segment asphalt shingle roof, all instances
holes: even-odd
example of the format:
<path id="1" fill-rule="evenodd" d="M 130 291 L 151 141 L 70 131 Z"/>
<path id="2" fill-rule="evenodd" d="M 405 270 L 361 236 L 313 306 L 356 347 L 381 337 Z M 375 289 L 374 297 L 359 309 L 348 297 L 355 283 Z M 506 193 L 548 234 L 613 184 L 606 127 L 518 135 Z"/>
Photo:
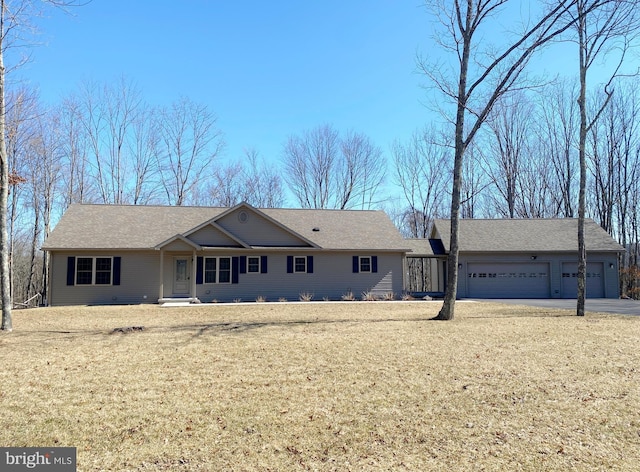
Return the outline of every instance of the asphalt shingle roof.
<path id="1" fill-rule="evenodd" d="M 405 240 L 408 246 L 412 251 L 409 255 L 415 257 L 433 257 L 434 255 L 429 239 L 417 238 L 410 238 Z"/>
<path id="2" fill-rule="evenodd" d="M 459 246 L 460 252 L 561 252 L 578 250 L 577 234 L 578 228 L 578 220 L 573 218 L 561 219 L 460 219 Z M 622 247 L 601 227 L 591 219 L 586 219 L 585 224 L 585 240 L 587 251 L 623 251 Z M 439 219 L 434 221 L 434 226 L 441 239 L 446 251 L 449 252 L 450 238 L 450 220 Z"/>
<path id="3" fill-rule="evenodd" d="M 153 248 L 178 234 L 182 234 L 226 212 L 230 208 L 209 207 L 143 206 L 76 204 L 69 207 L 43 245 L 45 250 L 84 249 L 146 249 Z M 340 250 L 379 250 L 404 251 L 408 246 L 384 211 L 352 210 L 270 209 L 256 209 L 323 249 Z"/>

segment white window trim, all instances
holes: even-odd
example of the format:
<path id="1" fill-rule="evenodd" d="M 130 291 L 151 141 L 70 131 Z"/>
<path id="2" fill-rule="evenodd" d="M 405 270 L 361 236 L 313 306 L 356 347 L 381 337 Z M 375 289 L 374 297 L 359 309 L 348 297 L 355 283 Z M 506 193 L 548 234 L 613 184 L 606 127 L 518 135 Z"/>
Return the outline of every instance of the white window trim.
<path id="1" fill-rule="evenodd" d="M 114 256 L 76 256 L 75 264 L 74 285 L 82 287 L 83 286 L 97 286 L 101 287 L 113 285 L 114 261 Z M 109 283 L 101 284 L 96 284 L 97 259 L 108 259 L 111 261 L 109 275 Z M 91 283 L 78 283 L 79 261 L 81 259 L 92 259 L 91 278 Z"/>
<path id="2" fill-rule="evenodd" d="M 207 285 L 222 284 L 224 285 L 231 284 L 233 276 L 232 273 L 233 269 L 232 264 L 232 256 L 204 256 L 202 267 L 203 272 L 202 277 L 203 284 Z M 206 282 L 206 263 L 208 259 L 216 259 L 216 265 L 215 282 Z M 220 282 L 220 259 L 229 259 L 229 282 Z"/>
<path id="3" fill-rule="evenodd" d="M 293 273 L 307 273 L 308 269 L 307 261 L 307 257 L 305 256 L 294 256 L 293 261 Z M 296 261 L 299 259 L 303 259 L 304 261 L 304 270 L 297 270 L 297 265 Z"/>
<path id="4" fill-rule="evenodd" d="M 358 268 L 360 273 L 372 273 L 373 267 L 373 260 L 372 256 L 359 256 L 358 264 L 359 266 Z M 362 263 L 363 259 L 368 259 L 369 261 L 369 270 L 363 270 L 362 267 Z"/>
<path id="5" fill-rule="evenodd" d="M 246 265 L 246 273 L 249 274 L 260 274 L 262 269 L 262 258 L 259 256 L 247 256 Z M 253 258 L 258 260 L 257 271 L 250 271 L 249 269 L 250 265 L 248 260 Z"/>

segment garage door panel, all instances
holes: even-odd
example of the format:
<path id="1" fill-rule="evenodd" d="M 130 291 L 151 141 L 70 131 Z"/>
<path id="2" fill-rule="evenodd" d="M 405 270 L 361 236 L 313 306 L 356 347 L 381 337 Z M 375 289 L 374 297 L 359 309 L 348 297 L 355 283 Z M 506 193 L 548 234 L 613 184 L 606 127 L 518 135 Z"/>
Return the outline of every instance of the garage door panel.
<path id="1" fill-rule="evenodd" d="M 475 298 L 548 298 L 550 293 L 549 284 L 549 265 L 545 263 L 468 263 L 467 268 L 467 287 L 469 296 Z"/>
<path id="2" fill-rule="evenodd" d="M 604 271 L 602 262 L 587 262 L 586 275 L 586 298 L 604 298 Z M 578 264 L 575 262 L 562 262 L 562 298 L 577 298 L 577 280 Z"/>

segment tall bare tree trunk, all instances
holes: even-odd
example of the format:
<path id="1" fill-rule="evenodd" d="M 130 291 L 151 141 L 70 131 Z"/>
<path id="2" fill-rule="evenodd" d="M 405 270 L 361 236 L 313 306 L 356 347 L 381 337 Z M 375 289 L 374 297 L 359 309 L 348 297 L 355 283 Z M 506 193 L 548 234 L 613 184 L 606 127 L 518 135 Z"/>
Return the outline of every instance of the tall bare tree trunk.
<path id="1" fill-rule="evenodd" d="M 12 306 L 10 284 L 9 260 L 10 260 L 7 222 L 8 208 L 9 174 L 5 137 L 6 120 L 5 107 L 5 75 L 3 42 L 5 31 L 5 4 L 4 0 L 0 0 L 0 293 L 2 309 L 2 323 L 0 329 L 7 331 L 12 331 L 12 315 L 11 310 Z"/>
<path id="2" fill-rule="evenodd" d="M 637 12 L 640 2 L 636 0 L 623 1 L 615 0 L 577 0 L 576 10 L 578 34 L 580 91 L 578 101 L 580 112 L 579 150 L 580 180 L 578 218 L 578 265 L 577 316 L 585 316 L 586 280 L 586 250 L 584 230 L 586 202 L 586 150 L 587 134 L 597 122 L 613 96 L 612 82 L 619 74 L 632 40 L 640 29 L 640 17 Z M 604 88 L 605 98 L 601 106 L 597 107 L 593 117 L 588 122 L 586 99 L 587 74 L 590 67 L 600 53 L 605 54 L 615 50 L 619 55 L 616 66 Z M 616 41 L 620 42 L 616 48 L 609 48 L 609 44 Z"/>
<path id="3" fill-rule="evenodd" d="M 447 260 L 447 283 L 443 306 L 438 314 L 434 319 L 441 320 L 450 320 L 454 318 L 455 301 L 457 296 L 459 249 L 459 226 L 461 199 L 463 161 L 466 147 L 464 136 L 465 118 L 467 103 L 467 78 L 469 61 L 471 49 L 472 21 L 472 5 L 469 1 L 466 13 L 466 20 L 463 37 L 462 56 L 460 62 L 460 68 L 457 98 L 457 107 L 455 127 L 454 163 L 451 211 L 450 217 L 451 227 L 449 252 Z"/>
<path id="4" fill-rule="evenodd" d="M 435 320 L 451 320 L 454 316 L 454 306 L 457 293 L 459 248 L 459 226 L 462 184 L 462 171 L 464 164 L 465 153 L 473 143 L 475 135 L 485 122 L 497 101 L 508 92 L 526 87 L 527 83 L 518 83 L 519 78 L 532 54 L 544 45 L 560 35 L 572 25 L 572 20 L 566 17 L 568 7 L 576 0 L 563 0 L 548 5 L 550 9 L 537 21 L 529 24 L 526 29 L 512 38 L 513 42 L 506 45 L 502 54 L 493 49 L 483 51 L 479 41 L 473 42 L 475 32 L 493 16 L 499 13 L 508 0 L 470 0 L 450 2 L 443 0 L 436 2 L 432 0 L 428 4 L 434 3 L 437 17 L 441 20 L 445 36 L 452 35 L 448 43 L 443 39 L 439 42 L 445 50 L 456 53 L 456 65 L 460 67 L 457 77 L 459 84 L 449 86 L 449 76 L 441 72 L 438 66 L 429 67 L 424 63 L 420 64 L 421 69 L 456 106 L 453 181 L 451 212 L 451 234 L 447 268 L 447 285 L 443 306 Z M 465 115 L 469 113 L 469 126 L 465 126 Z M 471 78 L 469 74 L 470 61 L 473 68 Z"/>
<path id="5" fill-rule="evenodd" d="M 586 86 L 587 64 L 585 56 L 585 40 L 586 16 L 579 11 L 578 31 L 580 50 L 580 69 L 579 73 L 580 87 L 578 102 L 580 114 L 579 139 L 579 191 L 578 214 L 578 267 L 577 290 L 577 316 L 585 316 L 586 278 L 586 250 L 584 230 L 585 220 L 586 194 L 586 152 L 587 130 L 586 99 Z"/>

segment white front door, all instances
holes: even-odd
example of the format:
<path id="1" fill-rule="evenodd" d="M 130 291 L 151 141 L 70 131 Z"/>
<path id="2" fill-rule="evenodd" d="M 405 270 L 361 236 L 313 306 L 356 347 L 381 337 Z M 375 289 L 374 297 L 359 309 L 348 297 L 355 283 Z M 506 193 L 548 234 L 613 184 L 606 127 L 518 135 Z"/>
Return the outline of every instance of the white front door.
<path id="1" fill-rule="evenodd" d="M 186 257 L 174 257 L 174 268 L 173 291 L 174 295 L 190 295 L 190 258 Z"/>

